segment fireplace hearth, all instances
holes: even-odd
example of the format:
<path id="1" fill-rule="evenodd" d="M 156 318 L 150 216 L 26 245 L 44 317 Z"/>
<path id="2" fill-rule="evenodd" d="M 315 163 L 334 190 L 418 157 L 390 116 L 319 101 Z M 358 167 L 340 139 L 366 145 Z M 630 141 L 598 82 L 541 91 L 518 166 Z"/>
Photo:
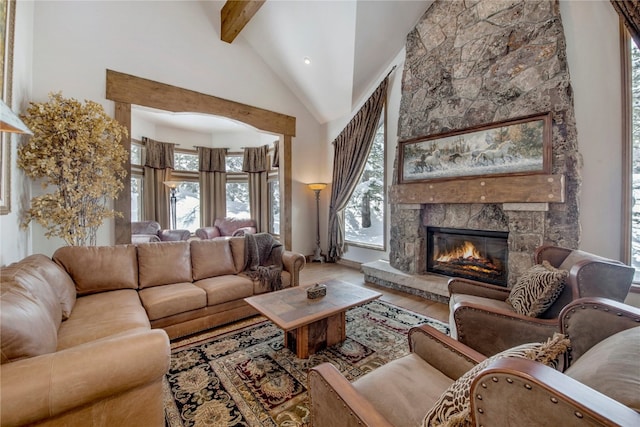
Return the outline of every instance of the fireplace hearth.
<path id="1" fill-rule="evenodd" d="M 460 229 L 455 228 L 427 227 L 427 271 L 454 277 L 461 277 L 506 287 L 508 282 L 508 232 Z"/>

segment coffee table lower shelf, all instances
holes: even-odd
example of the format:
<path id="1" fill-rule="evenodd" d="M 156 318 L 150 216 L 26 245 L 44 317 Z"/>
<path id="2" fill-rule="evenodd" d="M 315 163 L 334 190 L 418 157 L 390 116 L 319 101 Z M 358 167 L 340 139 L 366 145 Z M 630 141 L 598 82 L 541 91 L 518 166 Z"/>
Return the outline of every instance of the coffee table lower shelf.
<path id="1" fill-rule="evenodd" d="M 340 343 L 346 339 L 346 313 L 342 312 L 337 314 L 294 329 L 290 331 L 285 331 L 284 345 L 290 350 L 295 353 L 298 358 L 307 358 L 311 355 L 330 346 Z"/>

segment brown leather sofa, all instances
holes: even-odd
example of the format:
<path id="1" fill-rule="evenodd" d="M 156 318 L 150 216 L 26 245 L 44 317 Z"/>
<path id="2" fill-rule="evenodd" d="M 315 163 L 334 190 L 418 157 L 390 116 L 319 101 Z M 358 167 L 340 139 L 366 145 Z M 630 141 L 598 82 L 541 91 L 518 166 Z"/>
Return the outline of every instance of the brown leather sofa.
<path id="1" fill-rule="evenodd" d="M 542 341 L 559 331 L 558 315 L 567 304 L 576 299 L 586 297 L 602 297 L 620 302 L 624 301 L 630 289 L 635 271 L 633 268 L 618 261 L 601 257 L 587 252 L 549 245 L 538 247 L 534 255 L 535 264 L 541 264 L 547 260 L 551 266 L 568 271 L 563 291 L 552 305 L 538 317 L 534 317 L 518 314 L 507 301 L 511 289 L 465 279 L 454 278 L 449 280 L 448 285 L 450 300 L 449 322 L 452 337 L 485 355 L 490 356 L 504 350 L 526 342 Z"/>
<path id="2" fill-rule="evenodd" d="M 250 233 L 253 234 L 257 233 L 256 221 L 252 219 L 223 218 L 215 219 L 214 225 L 210 227 L 203 227 L 196 230 L 195 236 L 203 240 L 211 239 L 221 237 L 236 236 L 234 237 L 243 236 Z"/>
<path id="3" fill-rule="evenodd" d="M 36 425 L 41 426 L 163 426 L 162 381 L 170 362 L 169 337 L 174 338 L 257 314 L 242 298 L 269 291 L 242 273 L 244 262 L 244 237 L 227 240 L 166 242 L 98 247 L 61 247 L 49 258 L 43 255 L 33 255 L 0 270 L 0 356 L 0 418 L 2 426 Z M 298 286 L 299 272 L 304 266 L 304 255 L 284 251 L 282 281 L 284 287 Z"/>
<path id="4" fill-rule="evenodd" d="M 569 337 L 571 344 L 562 369 L 557 370 L 534 361 L 520 358 L 504 358 L 491 361 L 470 383 L 470 412 L 474 426 L 636 426 L 640 425 L 640 395 L 637 390 L 640 379 L 637 356 L 640 349 L 640 309 L 602 298 L 582 298 L 571 303 L 560 313 L 560 331 Z M 324 363 L 312 369 L 309 375 L 313 427 L 418 426 L 434 404 L 453 382 L 486 357 L 472 349 L 428 326 L 413 328 L 409 334 L 410 354 L 380 367 L 351 383 L 331 364 Z"/>

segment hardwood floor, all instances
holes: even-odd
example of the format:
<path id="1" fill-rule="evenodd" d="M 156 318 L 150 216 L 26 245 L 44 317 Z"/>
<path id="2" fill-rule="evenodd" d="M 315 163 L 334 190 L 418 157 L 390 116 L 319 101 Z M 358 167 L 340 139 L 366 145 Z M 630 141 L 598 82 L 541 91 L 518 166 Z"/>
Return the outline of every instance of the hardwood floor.
<path id="1" fill-rule="evenodd" d="M 384 295 L 380 299 L 426 316 L 448 323 L 449 310 L 447 305 L 420 297 L 384 287 L 378 286 L 364 281 L 364 274 L 359 270 L 339 264 L 331 263 L 319 263 L 308 263 L 300 273 L 300 284 L 308 284 L 333 279 L 339 279 L 354 285 L 360 286 L 376 290 Z"/>

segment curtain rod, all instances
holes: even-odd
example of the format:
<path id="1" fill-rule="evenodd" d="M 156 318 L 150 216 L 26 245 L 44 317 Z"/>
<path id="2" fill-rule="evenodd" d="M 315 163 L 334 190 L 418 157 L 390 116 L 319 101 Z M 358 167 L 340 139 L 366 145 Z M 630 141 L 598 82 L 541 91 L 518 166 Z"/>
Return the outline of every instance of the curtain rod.
<path id="1" fill-rule="evenodd" d="M 385 78 L 389 77 L 389 75 L 395 71 L 397 67 L 397 65 L 394 65 L 390 71 L 389 71 L 385 77 Z"/>

